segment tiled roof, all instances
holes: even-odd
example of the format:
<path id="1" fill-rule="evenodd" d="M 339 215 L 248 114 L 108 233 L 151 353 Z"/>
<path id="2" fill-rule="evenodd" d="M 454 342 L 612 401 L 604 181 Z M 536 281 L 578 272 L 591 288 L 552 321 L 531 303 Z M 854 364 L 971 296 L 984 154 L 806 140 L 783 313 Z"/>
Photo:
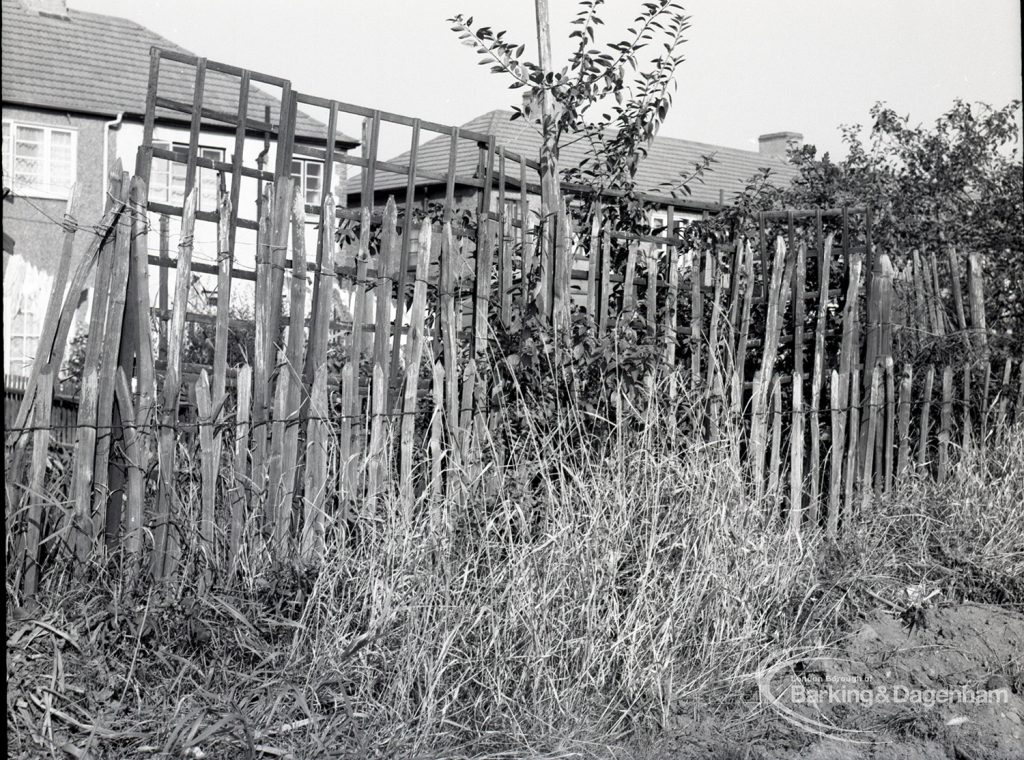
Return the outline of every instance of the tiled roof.
<path id="1" fill-rule="evenodd" d="M 721 197 L 728 203 L 745 188 L 749 180 L 762 168 L 770 168 L 777 179 L 788 180 L 796 175 L 796 170 L 784 159 L 764 155 L 760 153 L 666 137 L 656 137 L 638 171 L 637 178 L 640 191 L 660 195 L 669 195 L 669 190 L 663 183 L 677 184 L 683 175 L 690 174 L 703 155 L 713 155 L 715 160 L 701 181 L 690 182 L 691 196 L 681 196 L 702 203 L 718 203 Z M 535 128 L 524 120 L 511 121 L 512 111 L 497 110 L 482 115 L 463 125 L 463 129 L 494 135 L 498 146 L 533 159 L 539 155 L 542 140 Z M 440 136 L 418 146 L 417 168 L 433 175 L 447 175 L 450 146 L 450 137 Z M 456 177 L 476 177 L 478 163 L 478 147 L 472 140 L 460 140 L 457 153 Z M 403 175 L 377 172 L 375 190 L 394 190 L 401 196 L 407 181 Z M 560 153 L 561 166 L 577 163 L 584 155 L 583 144 L 577 143 L 564 146 Z M 395 164 L 408 165 L 410 155 L 406 152 L 388 161 Z M 361 177 L 353 177 L 348 184 L 351 192 L 359 191 Z M 518 164 L 512 164 L 511 175 L 518 175 Z M 536 173 L 530 171 L 527 180 L 537 181 Z M 419 184 L 429 184 L 428 180 L 420 180 Z"/>
<path id="2" fill-rule="evenodd" d="M 121 113 L 143 116 L 149 75 L 150 48 L 154 46 L 193 55 L 188 51 L 129 19 L 69 9 L 67 17 L 39 14 L 28 9 L 17 0 L 3 0 L 2 59 L 2 102 L 111 116 Z M 204 90 L 204 107 L 234 113 L 238 104 L 238 81 L 216 72 L 208 72 Z M 161 62 L 160 94 L 176 100 L 192 102 L 194 80 L 193 69 L 165 60 Z M 248 106 L 249 117 L 262 121 L 266 105 L 271 108 L 271 121 L 276 124 L 281 102 L 271 95 L 252 86 Z M 299 139 L 325 141 L 327 126 L 299 111 L 295 133 Z M 187 120 L 185 114 L 158 111 L 160 118 Z M 357 144 L 357 140 L 338 134 L 338 143 Z M 209 124 L 230 129 L 219 121 Z"/>

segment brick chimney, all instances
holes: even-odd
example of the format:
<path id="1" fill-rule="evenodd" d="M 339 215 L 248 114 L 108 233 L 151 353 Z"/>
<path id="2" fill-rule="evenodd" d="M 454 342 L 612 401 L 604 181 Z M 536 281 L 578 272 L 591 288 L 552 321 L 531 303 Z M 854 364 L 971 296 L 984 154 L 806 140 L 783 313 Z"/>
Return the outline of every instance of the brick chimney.
<path id="1" fill-rule="evenodd" d="M 68 18 L 68 9 L 66 0 L 21 0 L 22 4 L 30 11 L 36 12 L 37 14 L 54 16 L 64 18 Z"/>
<path id="2" fill-rule="evenodd" d="M 803 136 L 801 133 L 788 131 L 765 134 L 759 136 L 759 152 L 761 156 L 771 157 L 786 158 L 788 150 L 790 146 L 798 148 L 803 146 Z"/>

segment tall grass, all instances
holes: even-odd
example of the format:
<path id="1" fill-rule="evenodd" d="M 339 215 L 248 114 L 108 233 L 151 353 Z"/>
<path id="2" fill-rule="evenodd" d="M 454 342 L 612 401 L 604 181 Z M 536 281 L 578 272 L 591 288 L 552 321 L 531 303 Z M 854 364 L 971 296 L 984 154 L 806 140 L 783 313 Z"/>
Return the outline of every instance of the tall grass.
<path id="1" fill-rule="evenodd" d="M 507 467 L 486 475 L 467 505 L 422 503 L 411 527 L 400 521 L 398 504 L 385 503 L 353 527 L 357 537 L 334 544 L 312 593 L 295 651 L 311 658 L 316 672 L 331 672 L 347 684 L 347 699 L 365 715 L 364 728 L 419 751 L 443 740 L 480 749 L 515 746 L 553 749 L 661 726 L 675 704 L 736 697 L 735 684 L 772 649 L 794 646 L 813 635 L 826 636 L 825 616 L 809 614 L 822 601 L 815 595 L 817 539 L 799 541 L 785 533 L 777 508 L 750 500 L 733 435 L 711 445 L 672 437 L 670 423 L 676 412 L 653 400 L 638 425 L 621 426 L 604 447 L 579 449 L 581 419 L 567 413 L 552 430 L 533 430 L 507 454 Z"/>
<path id="2" fill-rule="evenodd" d="M 256 741 L 306 758 L 343 750 L 353 756 L 455 757 L 604 756 L 608 747 L 658 730 L 679 708 L 711 711 L 757 698 L 754 677 L 761 663 L 798 649 L 826 647 L 846 633 L 859 612 L 883 598 L 899 604 L 905 584 L 925 582 L 942 589 L 946 598 L 1024 604 L 1024 428 L 1011 429 L 1002 443 L 961 457 L 946 485 L 936 485 L 926 476 L 903 479 L 895 492 L 859 512 L 838 543 L 809 528 L 798 538 L 789 532 L 773 496 L 752 500 L 737 430 L 725 423 L 714 443 L 680 433 L 699 400 L 654 393 L 642 409 L 627 409 L 600 445 L 581 445 L 589 421 L 570 409 L 551 426 L 529 425 L 523 438 L 493 453 L 494 461 L 439 499 L 425 489 L 408 523 L 397 493 L 359 507 L 353 520 L 336 524 L 322 564 L 289 570 L 269 564 L 255 529 L 245 540 L 242 580 L 214 587 L 197 599 L 165 589 L 124 586 L 115 569 L 96 568 L 84 584 L 58 573 L 43 578 L 45 624 L 82 642 L 82 654 L 66 652 L 59 668 L 80 725 L 106 725 L 106 757 L 130 756 L 141 746 L 159 746 L 174 755 L 201 744 L 209 756 L 232 756 Z M 39 649 L 11 661 L 8 734 L 31 753 L 40 747 L 18 737 L 49 718 L 19 705 L 17 695 L 54 688 L 46 638 Z M 73 695 L 89 693 L 97 660 L 120 698 L 114 708 Z M 187 486 L 183 515 L 198 514 L 198 490 Z"/>

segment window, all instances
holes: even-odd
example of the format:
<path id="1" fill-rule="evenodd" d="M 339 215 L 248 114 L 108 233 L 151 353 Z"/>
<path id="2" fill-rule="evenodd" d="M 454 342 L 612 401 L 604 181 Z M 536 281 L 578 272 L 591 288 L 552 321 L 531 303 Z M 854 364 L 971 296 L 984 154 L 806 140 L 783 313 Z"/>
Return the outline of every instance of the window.
<path id="1" fill-rule="evenodd" d="M 57 199 L 66 199 L 76 179 L 76 152 L 77 132 L 72 129 L 18 123 L 11 121 L 3 121 L 3 179 L 14 191 L 28 196 Z"/>
<path id="2" fill-rule="evenodd" d="M 186 164 L 155 158 L 152 163 L 150 178 L 150 200 L 183 207 L 185 191 Z M 216 211 L 219 179 L 219 172 L 198 166 L 197 173 L 197 180 L 200 191 L 198 210 Z M 220 162 L 224 161 L 225 155 L 224 149 L 200 146 L 198 156 Z M 188 152 L 188 144 L 153 141 L 154 147 L 171 150 L 185 157 Z"/>
<path id="3" fill-rule="evenodd" d="M 291 177 L 295 178 L 304 195 L 304 203 L 308 205 L 320 205 L 322 201 L 323 177 L 322 164 L 316 161 L 299 159 L 292 159 Z"/>
<path id="4" fill-rule="evenodd" d="M 14 375 L 28 375 L 36 357 L 42 325 L 42 320 L 52 283 L 52 276 L 25 261 L 21 256 L 12 256 L 5 267 L 4 296 L 4 371 Z"/>

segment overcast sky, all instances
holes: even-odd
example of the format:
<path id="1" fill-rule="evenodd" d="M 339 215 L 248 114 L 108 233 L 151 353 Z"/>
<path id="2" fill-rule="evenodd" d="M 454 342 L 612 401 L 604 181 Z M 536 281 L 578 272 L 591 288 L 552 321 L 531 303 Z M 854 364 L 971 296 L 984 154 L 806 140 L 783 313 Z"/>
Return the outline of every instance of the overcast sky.
<path id="1" fill-rule="evenodd" d="M 683 0 L 692 20 L 673 108 L 660 134 L 756 151 L 759 133 L 796 130 L 821 149 L 843 154 L 838 128 L 840 124 L 868 123 L 870 105 L 881 99 L 916 122 L 931 122 L 958 98 L 1001 105 L 1021 96 L 1020 7 L 1015 0 Z M 291 79 L 300 91 L 448 124 L 459 124 L 489 110 L 519 103 L 519 96 L 502 76 L 489 73 L 471 49 L 461 45 L 445 19 L 461 12 L 510 36 L 535 51 L 534 0 L 295 0 L 286 3 L 257 0 L 68 0 L 70 7 L 131 18 L 199 55 Z M 576 2 L 551 0 L 554 58 L 559 66 L 565 59 Z M 609 0 L 604 12 L 606 43 L 623 38 L 640 0 Z M 383 135 L 382 153 L 389 155 L 406 149 L 402 137 Z"/>

